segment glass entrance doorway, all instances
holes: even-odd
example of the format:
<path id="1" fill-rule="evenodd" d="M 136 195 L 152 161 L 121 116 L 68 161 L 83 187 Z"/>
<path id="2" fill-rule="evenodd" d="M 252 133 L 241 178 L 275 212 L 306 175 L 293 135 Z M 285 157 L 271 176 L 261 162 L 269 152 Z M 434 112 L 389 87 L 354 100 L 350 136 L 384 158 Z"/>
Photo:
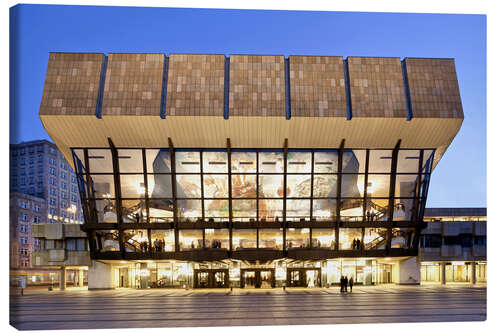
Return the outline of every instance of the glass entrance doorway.
<path id="1" fill-rule="evenodd" d="M 263 269 L 241 269 L 240 280 L 241 288 L 275 288 L 275 269 Z"/>
<path id="2" fill-rule="evenodd" d="M 291 287 L 321 287 L 321 268 L 287 268 L 287 285 Z"/>
<path id="3" fill-rule="evenodd" d="M 217 270 L 208 269 L 204 270 L 194 270 L 194 288 L 229 288 L 229 273 L 228 269 L 223 269 Z"/>

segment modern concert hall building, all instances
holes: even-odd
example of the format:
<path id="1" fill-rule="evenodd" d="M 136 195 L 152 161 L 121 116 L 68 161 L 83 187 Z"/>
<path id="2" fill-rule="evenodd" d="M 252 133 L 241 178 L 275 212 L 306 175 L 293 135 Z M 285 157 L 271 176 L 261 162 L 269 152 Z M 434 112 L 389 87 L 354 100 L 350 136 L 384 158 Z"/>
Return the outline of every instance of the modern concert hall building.
<path id="1" fill-rule="evenodd" d="M 338 283 L 341 275 L 351 276 L 359 284 L 389 283 L 420 284 L 420 265 L 417 254 L 431 174 L 459 130 L 463 120 L 463 112 L 453 59 L 394 58 L 310 56 L 173 54 L 146 54 L 50 53 L 39 115 L 48 133 L 68 161 L 72 161 L 77 175 L 85 222 L 81 227 L 88 235 L 92 263 L 88 273 L 89 289 L 124 287 L 236 287 L 327 286 Z"/>

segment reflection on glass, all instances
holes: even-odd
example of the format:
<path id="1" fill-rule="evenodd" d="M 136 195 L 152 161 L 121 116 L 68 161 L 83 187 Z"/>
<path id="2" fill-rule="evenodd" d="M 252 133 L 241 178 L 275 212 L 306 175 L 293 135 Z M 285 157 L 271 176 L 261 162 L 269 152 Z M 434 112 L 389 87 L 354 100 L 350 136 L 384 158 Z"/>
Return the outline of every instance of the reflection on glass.
<path id="1" fill-rule="evenodd" d="M 228 200 L 206 200 L 204 205 L 205 209 L 205 216 L 209 222 L 220 222 L 225 219 L 226 221 L 229 216 L 229 207 Z"/>
<path id="2" fill-rule="evenodd" d="M 342 174 L 341 193 L 341 197 L 352 197 L 356 198 L 364 196 L 364 181 L 365 177 L 364 175 L 350 174 Z"/>
<path id="3" fill-rule="evenodd" d="M 384 250 L 387 242 L 387 228 L 365 228 L 364 241 L 364 250 Z"/>
<path id="4" fill-rule="evenodd" d="M 208 248 L 212 248 L 229 249 L 229 230 L 227 229 L 205 229 L 205 247 Z"/>
<path id="5" fill-rule="evenodd" d="M 412 228 L 393 228 L 392 233 L 391 248 L 400 248 L 407 249 L 410 247 L 414 240 L 415 234 L 415 230 Z"/>
<path id="6" fill-rule="evenodd" d="M 333 173 L 337 172 L 338 160 L 338 155 L 337 151 L 321 150 L 316 150 L 314 153 L 314 173 Z"/>
<path id="7" fill-rule="evenodd" d="M 340 250 L 357 250 L 361 249 L 362 228 L 340 228 L 339 232 Z"/>
<path id="8" fill-rule="evenodd" d="M 409 175 L 397 175 L 396 178 L 395 196 L 398 197 L 414 197 L 416 189 L 418 176 L 417 174 L 411 174 Z"/>
<path id="9" fill-rule="evenodd" d="M 391 173 L 392 154 L 392 150 L 370 150 L 369 163 L 369 173 Z"/>
<path id="10" fill-rule="evenodd" d="M 256 198 L 257 194 L 256 181 L 256 175 L 232 175 L 232 196 L 235 198 Z"/>
<path id="11" fill-rule="evenodd" d="M 250 248 L 257 248 L 257 229 L 233 229 L 233 245 L 232 245 L 234 250 L 238 250 Z"/>
<path id="12" fill-rule="evenodd" d="M 259 220 L 262 221 L 272 222 L 275 221 L 281 221 L 283 210 L 283 200 L 259 200 Z"/>
<path id="13" fill-rule="evenodd" d="M 124 175 L 120 175 L 121 190 L 121 194 L 123 198 L 144 198 L 145 194 L 145 189 L 144 176 L 143 174 L 135 175 Z"/>
<path id="14" fill-rule="evenodd" d="M 124 230 L 124 244 L 126 252 L 149 252 L 149 243 L 147 230 L 143 229 L 138 229 L 136 230 Z"/>
<path id="15" fill-rule="evenodd" d="M 259 197 L 264 198 L 272 198 L 283 197 L 284 192 L 283 191 L 284 181 L 284 177 L 281 175 L 259 175 Z"/>
<path id="16" fill-rule="evenodd" d="M 228 173 L 227 161 L 228 163 L 227 156 L 227 151 L 203 151 L 203 173 Z"/>
<path id="17" fill-rule="evenodd" d="M 200 151 L 175 151 L 176 173 L 200 173 Z"/>
<path id="18" fill-rule="evenodd" d="M 255 173 L 257 168 L 256 165 L 257 152 L 239 152 L 235 151 L 231 153 L 231 167 L 233 173 Z"/>
<path id="19" fill-rule="evenodd" d="M 173 222 L 173 212 L 174 208 L 172 199 L 149 199 L 149 207 L 150 223 L 158 223 Z"/>
<path id="20" fill-rule="evenodd" d="M 309 243 L 310 229 L 308 228 L 288 228 L 286 231 L 286 245 L 287 249 L 296 248 L 307 248 L 309 247 Z"/>
<path id="21" fill-rule="evenodd" d="M 204 175 L 204 191 L 205 197 L 210 198 L 228 198 L 228 175 Z"/>
<path id="22" fill-rule="evenodd" d="M 282 250 L 283 242 L 283 229 L 259 229 L 259 248 L 265 248 L 277 250 Z"/>
<path id="23" fill-rule="evenodd" d="M 109 199 L 104 199 L 100 200 L 95 200 L 95 205 L 97 212 L 98 223 L 116 223 L 118 222 L 117 218 L 115 200 Z"/>
<path id="24" fill-rule="evenodd" d="M 289 150 L 287 157 L 287 173 L 311 173 L 311 152 L 302 152 Z"/>
<path id="25" fill-rule="evenodd" d="M 282 173 L 284 170 L 284 163 L 283 152 L 265 151 L 267 152 L 259 152 L 259 173 Z"/>
<path id="26" fill-rule="evenodd" d="M 432 168 L 434 154 L 434 150 L 424 150 L 423 162 L 422 164 L 423 168 L 422 172 L 429 173 L 431 172 Z"/>
<path id="27" fill-rule="evenodd" d="M 201 198 L 201 182 L 200 175 L 177 175 L 176 178 L 177 182 L 176 186 L 177 190 L 177 198 Z"/>
<path id="28" fill-rule="evenodd" d="M 158 230 L 152 229 L 151 234 L 152 248 L 154 252 L 171 252 L 175 251 L 175 234 L 174 230 Z"/>
<path id="29" fill-rule="evenodd" d="M 341 199 L 340 206 L 341 216 L 341 220 L 343 221 L 358 222 L 363 220 L 363 199 Z"/>
<path id="30" fill-rule="evenodd" d="M 172 187 L 172 176 L 169 174 L 156 174 L 154 175 L 148 175 L 148 193 L 149 197 L 154 198 L 173 198 Z"/>
<path id="31" fill-rule="evenodd" d="M 313 201 L 313 219 L 320 221 L 330 221 L 335 219 L 336 215 L 336 199 L 318 199 Z"/>
<path id="32" fill-rule="evenodd" d="M 310 215 L 310 200 L 295 200 L 287 199 L 286 204 L 287 202 L 286 209 L 287 209 L 286 214 L 288 221 L 309 221 Z"/>
<path id="33" fill-rule="evenodd" d="M 146 149 L 146 157 L 147 173 L 171 173 L 171 158 L 169 149 Z"/>
<path id="34" fill-rule="evenodd" d="M 110 251 L 112 252 L 121 250 L 120 249 L 119 244 L 118 231 L 116 230 L 97 230 L 96 233 L 97 239 L 99 243 L 98 244 L 98 248 L 101 252 L 105 252 Z"/>
<path id="35" fill-rule="evenodd" d="M 121 173 L 143 173 L 143 168 L 142 149 L 118 149 L 118 154 L 119 168 Z"/>
<path id="36" fill-rule="evenodd" d="M 313 195 L 315 198 L 322 197 L 337 197 L 337 175 L 316 175 L 315 173 L 314 178 Z"/>
<path id="37" fill-rule="evenodd" d="M 183 229 L 179 230 L 179 247 L 181 251 L 188 250 L 203 248 L 203 237 L 202 230 L 181 230 Z"/>
<path id="38" fill-rule="evenodd" d="M 313 228 L 312 231 L 312 247 L 315 248 L 335 249 L 335 230 L 333 229 L 319 229 Z"/>
<path id="39" fill-rule="evenodd" d="M 395 198 L 394 203 L 394 207 L 393 220 L 396 221 L 411 221 L 412 219 L 412 214 L 414 209 L 413 205 L 415 201 L 411 198 Z"/>
<path id="40" fill-rule="evenodd" d="M 146 205 L 145 200 L 122 200 L 122 217 L 124 223 L 146 223 L 147 221 Z"/>
<path id="41" fill-rule="evenodd" d="M 177 203 L 178 212 L 178 216 L 181 221 L 188 222 L 195 222 L 200 219 L 201 219 L 202 215 L 202 209 L 201 200 L 178 200 Z"/>
<path id="42" fill-rule="evenodd" d="M 397 173 L 418 173 L 418 168 L 419 162 L 420 150 L 399 150 L 398 154 L 397 169 Z"/>
<path id="43" fill-rule="evenodd" d="M 253 220 L 254 222 L 256 219 L 257 200 L 233 200 L 232 204 L 233 214 L 233 220 L 237 222 L 245 222 Z"/>
<path id="44" fill-rule="evenodd" d="M 88 149 L 89 167 L 89 173 L 113 173 L 112 155 L 110 149 Z M 82 158 L 82 163 L 84 160 Z"/>
<path id="45" fill-rule="evenodd" d="M 356 150 L 344 149 L 342 156 L 342 173 L 365 173 L 366 154 L 366 150 Z"/>
<path id="46" fill-rule="evenodd" d="M 309 174 L 307 175 L 287 175 L 287 197 L 293 198 L 294 197 L 311 197 L 311 175 Z"/>
<path id="47" fill-rule="evenodd" d="M 115 198 L 115 193 L 114 180 L 113 175 L 91 175 L 91 178 L 93 186 L 94 193 L 96 199 L 105 198 Z"/>
<path id="48" fill-rule="evenodd" d="M 388 197 L 390 190 L 390 175 L 378 175 L 368 174 L 367 191 L 367 195 L 375 197 Z"/>

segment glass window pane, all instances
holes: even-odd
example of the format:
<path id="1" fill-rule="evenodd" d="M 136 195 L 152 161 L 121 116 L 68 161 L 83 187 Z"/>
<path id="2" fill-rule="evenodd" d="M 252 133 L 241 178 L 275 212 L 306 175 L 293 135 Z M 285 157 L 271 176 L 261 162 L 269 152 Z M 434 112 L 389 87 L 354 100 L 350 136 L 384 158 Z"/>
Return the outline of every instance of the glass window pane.
<path id="1" fill-rule="evenodd" d="M 143 166 L 142 149 L 118 149 L 118 155 L 119 167 L 120 173 L 143 173 Z"/>
<path id="2" fill-rule="evenodd" d="M 151 198 L 173 198 L 172 187 L 172 178 L 171 174 L 156 174 L 154 175 L 148 175 L 148 193 Z"/>
<path id="3" fill-rule="evenodd" d="M 259 152 L 259 172 L 264 173 L 281 173 L 285 170 L 283 169 L 284 163 L 283 152 Z"/>
<path id="4" fill-rule="evenodd" d="M 229 200 L 205 200 L 204 206 L 205 208 L 205 216 L 209 222 L 219 222 L 226 221 L 229 216 Z"/>
<path id="5" fill-rule="evenodd" d="M 311 173 L 311 152 L 307 152 L 291 151 L 289 149 L 287 157 L 287 173 Z"/>
<path id="6" fill-rule="evenodd" d="M 249 248 L 257 248 L 257 229 L 233 229 L 233 250 L 239 250 Z"/>
<path id="7" fill-rule="evenodd" d="M 362 229 L 360 228 L 340 228 L 339 233 L 339 248 L 342 250 L 354 250 L 358 249 L 357 241 L 358 239 L 361 244 L 362 233 Z"/>
<path id="8" fill-rule="evenodd" d="M 368 174 L 367 192 L 367 196 L 368 195 L 375 197 L 388 197 L 390 190 L 390 175 L 376 175 Z"/>
<path id="9" fill-rule="evenodd" d="M 393 228 L 392 233 L 391 248 L 398 248 L 409 249 L 412 244 L 414 240 L 415 234 L 415 230 L 412 228 Z"/>
<path id="10" fill-rule="evenodd" d="M 319 229 L 313 228 L 312 231 L 312 247 L 315 248 L 323 248 L 332 250 L 335 249 L 335 230 L 333 229 Z"/>
<path id="11" fill-rule="evenodd" d="M 173 199 L 149 199 L 149 207 L 150 223 L 158 223 L 173 222 Z"/>
<path id="12" fill-rule="evenodd" d="M 231 151 L 231 164 L 232 172 L 237 173 L 256 173 L 256 166 L 257 152 L 235 152 Z"/>
<path id="13" fill-rule="evenodd" d="M 124 223 L 146 223 L 147 221 L 146 207 L 145 200 L 122 200 L 122 217 Z"/>
<path id="14" fill-rule="evenodd" d="M 98 237 L 98 240 L 100 237 L 101 243 L 99 247 L 100 251 L 101 252 L 109 252 L 120 251 L 118 232 L 117 230 L 98 230 L 96 233 Z"/>
<path id="15" fill-rule="evenodd" d="M 397 175 L 396 177 L 395 196 L 398 197 L 413 197 L 415 194 L 418 176 L 418 174 L 411 174 L 409 175 Z"/>
<path id="16" fill-rule="evenodd" d="M 341 193 L 341 197 L 352 197 L 356 198 L 364 196 L 364 181 L 365 177 L 364 175 L 350 174 L 342 174 Z"/>
<path id="17" fill-rule="evenodd" d="M 366 207 L 367 210 L 366 215 L 366 221 L 387 221 L 387 216 L 389 207 L 389 200 L 386 198 L 374 198 L 368 197 Z"/>
<path id="18" fill-rule="evenodd" d="M 227 229 L 205 229 L 205 247 L 208 248 L 214 248 L 229 249 L 229 230 Z"/>
<path id="19" fill-rule="evenodd" d="M 124 175 L 120 175 L 121 190 L 121 194 L 123 198 L 143 198 L 145 195 L 144 174 L 136 175 Z"/>
<path id="20" fill-rule="evenodd" d="M 228 175 L 204 175 L 204 196 L 208 198 L 228 198 Z"/>
<path id="21" fill-rule="evenodd" d="M 176 173 L 200 173 L 200 151 L 175 151 Z"/>
<path id="22" fill-rule="evenodd" d="M 256 219 L 257 200 L 233 200 L 232 204 L 233 214 L 233 220 L 237 222 L 245 222 L 253 220 L 254 222 Z"/>
<path id="23" fill-rule="evenodd" d="M 228 171 L 227 163 L 228 163 L 227 155 L 227 151 L 203 151 L 203 173 L 227 173 Z"/>
<path id="24" fill-rule="evenodd" d="M 147 173 L 171 173 L 171 158 L 169 149 L 146 149 L 146 157 Z"/>
<path id="25" fill-rule="evenodd" d="M 281 228 L 279 229 L 259 229 L 259 248 L 265 248 L 277 250 L 283 250 L 283 229 Z"/>
<path id="26" fill-rule="evenodd" d="M 314 152 L 314 173 L 332 173 L 337 172 L 338 160 L 338 151 L 319 150 Z"/>
<path id="27" fill-rule="evenodd" d="M 232 196 L 235 198 L 256 198 L 257 196 L 256 175 L 232 175 Z"/>
<path id="28" fill-rule="evenodd" d="M 259 175 L 259 197 L 264 198 L 272 198 L 283 197 L 284 191 L 283 193 L 284 179 L 283 175 Z"/>
<path id="29" fill-rule="evenodd" d="M 391 171 L 392 154 L 392 150 L 370 150 L 369 163 L 369 173 L 390 173 Z"/>
<path id="30" fill-rule="evenodd" d="M 201 198 L 201 179 L 200 175 L 177 175 L 176 178 L 177 182 L 176 187 L 177 185 L 177 198 Z"/>
<path id="31" fill-rule="evenodd" d="M 85 167 L 84 150 L 82 149 L 72 149 L 74 156 L 73 154 L 75 161 L 77 165 L 79 161 L 81 163 L 82 173 L 84 173 L 86 172 Z M 77 166 L 75 164 L 76 170 L 75 170 L 78 174 L 79 172 L 79 170 Z"/>
<path id="32" fill-rule="evenodd" d="M 418 168 L 419 162 L 420 150 L 399 150 L 398 154 L 397 169 L 397 173 L 418 173 Z"/>
<path id="33" fill-rule="evenodd" d="M 430 173 L 432 169 L 433 160 L 434 154 L 434 150 L 424 150 L 423 163 L 422 162 L 423 168 L 422 172 Z"/>
<path id="34" fill-rule="evenodd" d="M 201 200 L 177 200 L 178 215 L 179 219 L 183 222 L 195 222 L 202 217 L 202 207 Z"/>
<path id="35" fill-rule="evenodd" d="M 286 245 L 287 249 L 296 248 L 307 248 L 309 247 L 309 243 L 310 229 L 308 228 L 287 228 L 286 231 Z"/>
<path id="36" fill-rule="evenodd" d="M 363 220 L 363 199 L 341 199 L 340 207 L 341 219 L 343 221 L 355 222 L 359 222 Z"/>
<path id="37" fill-rule="evenodd" d="M 159 230 L 151 229 L 151 235 L 152 247 L 154 252 L 171 252 L 175 251 L 175 234 L 174 230 Z"/>
<path id="38" fill-rule="evenodd" d="M 97 213 L 98 221 L 96 222 L 101 223 L 118 223 L 118 221 L 116 211 L 116 204 L 115 200 L 109 199 L 104 199 L 100 200 L 94 200 Z"/>
<path id="39" fill-rule="evenodd" d="M 264 221 L 273 222 L 277 220 L 281 221 L 283 210 L 283 200 L 259 200 L 259 219 Z"/>
<path id="40" fill-rule="evenodd" d="M 366 228 L 364 238 L 364 250 L 381 250 L 385 248 L 387 241 L 387 228 Z"/>
<path id="41" fill-rule="evenodd" d="M 313 197 L 337 197 L 337 175 L 321 175 L 315 174 L 314 176 Z"/>
<path id="42" fill-rule="evenodd" d="M 287 197 L 311 197 L 311 174 L 305 175 L 287 175 Z"/>
<path id="43" fill-rule="evenodd" d="M 319 221 L 330 221 L 335 219 L 336 215 L 336 199 L 321 199 L 317 200 L 313 200 L 313 218 Z"/>
<path id="44" fill-rule="evenodd" d="M 95 195 L 95 198 L 115 198 L 115 194 L 114 179 L 113 175 L 91 175 L 92 182 Z"/>
<path id="45" fill-rule="evenodd" d="M 88 149 L 89 165 L 89 172 L 94 173 L 106 173 L 113 172 L 112 155 L 110 149 Z M 81 161 L 84 162 L 84 160 Z"/>
<path id="46" fill-rule="evenodd" d="M 147 230 L 143 229 L 138 229 L 136 230 L 124 230 L 123 235 L 124 233 L 124 244 L 126 252 L 149 252 L 149 245 L 148 234 Z"/>
<path id="47" fill-rule="evenodd" d="M 366 155 L 366 150 L 356 150 L 344 149 L 342 157 L 342 173 L 365 173 Z"/>
<path id="48" fill-rule="evenodd" d="M 395 200 L 393 218 L 394 221 L 410 221 L 412 220 L 412 216 L 414 200 L 411 198 L 395 198 Z M 418 213 L 415 210 L 414 214 Z"/>
<path id="49" fill-rule="evenodd" d="M 310 205 L 311 201 L 309 199 L 305 200 L 292 200 L 288 199 L 286 208 L 287 208 L 286 212 L 286 216 L 288 221 L 309 221 L 310 213 Z"/>
<path id="50" fill-rule="evenodd" d="M 179 246 L 181 251 L 188 250 L 203 248 L 203 235 L 202 230 L 181 230 L 183 229 L 179 230 Z"/>

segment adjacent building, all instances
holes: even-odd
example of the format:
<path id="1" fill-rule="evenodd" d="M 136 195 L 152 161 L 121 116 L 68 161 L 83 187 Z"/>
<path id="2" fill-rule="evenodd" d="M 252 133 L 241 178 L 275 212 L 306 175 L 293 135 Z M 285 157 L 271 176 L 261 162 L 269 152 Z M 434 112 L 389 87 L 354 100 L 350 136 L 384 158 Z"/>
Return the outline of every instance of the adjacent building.
<path id="1" fill-rule="evenodd" d="M 383 283 L 420 284 L 421 265 L 418 259 L 420 238 L 425 227 L 424 212 L 431 174 L 460 128 L 464 118 L 453 59 L 398 58 L 254 55 L 136 54 L 50 53 L 39 115 L 44 127 L 67 160 L 73 160 L 85 221 L 81 229 L 88 234 L 91 263 L 89 270 L 89 288 L 185 286 L 200 287 L 227 287 L 326 286 L 338 283 L 340 275 L 348 275 L 361 284 Z"/>

